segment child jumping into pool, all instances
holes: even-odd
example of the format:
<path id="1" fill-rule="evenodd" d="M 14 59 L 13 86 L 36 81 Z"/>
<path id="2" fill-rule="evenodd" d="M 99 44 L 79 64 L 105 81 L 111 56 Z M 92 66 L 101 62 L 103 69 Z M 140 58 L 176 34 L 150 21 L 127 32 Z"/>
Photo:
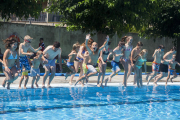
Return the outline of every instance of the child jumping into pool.
<path id="1" fill-rule="evenodd" d="M 110 52 L 109 51 L 109 46 L 111 42 L 108 42 L 108 43 L 105 47 L 100 53 L 100 56 L 98 60 L 99 73 L 98 78 L 97 85 L 98 87 L 102 87 L 103 89 L 103 82 L 105 75 L 107 63 L 107 59 Z M 100 77 L 101 78 L 101 82 L 100 79 Z M 100 84 L 99 82 L 100 81 Z"/>
<path id="2" fill-rule="evenodd" d="M 80 47 L 79 43 L 75 43 L 74 45 L 73 43 L 73 47 L 71 53 L 67 56 L 69 56 L 69 58 L 67 62 L 67 64 L 68 68 L 72 71 L 71 72 L 67 72 L 65 76 L 65 80 L 66 80 L 68 76 L 74 75 L 76 72 L 74 65 L 74 61 L 76 58 L 78 50 L 79 52 L 79 47 Z M 71 85 L 72 84 L 72 80 L 71 78 L 69 84 Z"/>
<path id="3" fill-rule="evenodd" d="M 39 69 L 40 64 L 43 65 L 44 65 L 48 62 L 44 61 L 43 62 L 42 55 L 43 57 L 43 52 L 42 51 L 38 51 L 36 54 L 36 55 L 31 62 L 32 64 L 30 72 L 30 76 L 33 77 L 32 81 L 31 88 L 34 88 L 34 81 L 37 88 L 39 87 L 37 83 L 39 81 L 40 77 L 40 67 Z"/>
<path id="4" fill-rule="evenodd" d="M 176 55 L 173 55 L 172 62 L 170 62 L 168 72 L 168 76 L 166 80 L 166 86 L 168 81 L 170 77 L 170 80 L 173 84 L 172 78 L 173 79 L 177 77 L 177 76 L 175 67 L 177 63 L 178 66 L 180 66 L 180 62 L 179 64 L 176 60 L 175 62 Z M 171 73 L 173 73 L 173 77 L 171 77 L 171 79 L 170 76 Z"/>
<path id="5" fill-rule="evenodd" d="M 154 85 L 157 86 L 157 82 L 162 79 L 162 78 L 167 76 L 168 74 L 168 67 L 169 63 L 173 62 L 172 61 L 172 57 L 175 53 L 176 55 L 176 48 L 175 45 L 172 49 L 163 56 L 163 60 L 161 60 L 160 69 L 160 74 L 155 77 Z"/>
<path id="6" fill-rule="evenodd" d="M 12 38 L 8 38 L 3 41 L 5 44 L 6 51 L 5 52 L 3 57 L 3 61 L 1 61 L 3 64 L 3 71 L 5 75 L 6 78 L 4 80 L 2 84 L 3 87 L 5 87 L 7 81 L 7 89 L 10 89 L 10 84 L 18 78 L 18 72 L 20 72 L 19 61 L 19 56 L 17 51 L 18 47 L 18 41 L 14 38 L 10 37 Z M 17 68 L 16 66 L 17 64 Z"/>
<path id="7" fill-rule="evenodd" d="M 111 82 L 111 78 L 115 76 L 118 72 L 120 72 L 121 69 L 119 67 L 120 59 L 123 55 L 122 51 L 123 51 L 125 43 L 121 41 L 119 41 L 119 43 L 117 47 L 113 50 L 113 52 L 109 54 L 108 59 L 109 61 L 109 57 L 112 53 L 113 55 L 113 59 L 111 63 L 112 69 L 112 73 L 109 77 L 105 79 L 105 86 L 107 86 L 107 83 L 108 81 Z"/>
<path id="8" fill-rule="evenodd" d="M 147 49 L 143 49 L 139 54 L 140 55 L 137 55 L 134 59 L 134 61 L 136 61 L 134 65 L 135 71 L 135 76 L 134 74 L 135 77 L 133 78 L 137 80 L 133 80 L 137 82 L 137 86 L 140 87 L 142 87 L 143 83 L 142 85 L 142 64 L 147 61 L 146 58 L 146 57 L 148 53 Z"/>
<path id="9" fill-rule="evenodd" d="M 26 78 L 24 86 L 25 90 L 27 88 L 25 87 L 29 78 L 27 74 L 30 69 L 31 69 L 30 64 L 28 60 L 27 56 L 32 56 L 34 53 L 33 52 L 37 53 L 36 52 L 42 49 L 41 46 L 37 49 L 35 49 L 31 46 L 31 42 L 33 38 L 32 38 L 28 35 L 27 34 L 24 38 L 24 42 L 19 45 L 19 56 L 20 66 L 21 72 L 24 65 L 25 70 L 24 72 L 26 73 L 25 78 Z M 26 51 L 28 51 L 29 48 L 32 52 L 27 53 L 29 52 Z M 20 86 L 21 85 L 22 81 L 21 80 L 19 84 Z M 19 86 L 19 87 L 20 89 L 21 87 Z"/>
<path id="10" fill-rule="evenodd" d="M 86 75 L 81 76 L 83 77 L 78 78 L 77 83 L 76 81 L 75 85 L 80 81 L 85 79 L 88 79 L 89 77 L 94 75 L 98 73 L 97 72 L 95 68 L 97 65 L 98 58 L 101 50 L 107 45 L 109 40 L 109 36 L 106 37 L 107 40 L 105 41 L 103 45 L 99 48 L 98 49 L 98 44 L 95 42 L 92 43 L 91 47 L 88 46 L 88 43 L 87 43 L 90 38 L 90 34 L 89 34 L 87 35 L 86 36 L 86 43 L 85 41 L 87 51 L 89 52 L 89 57 L 90 57 L 88 62 L 86 66 L 87 66 L 87 78 L 86 77 Z"/>
<path id="11" fill-rule="evenodd" d="M 156 76 L 159 70 L 159 65 L 160 67 L 161 60 L 163 60 L 164 52 L 165 47 L 163 45 L 159 45 L 159 48 L 155 50 L 153 55 L 151 56 L 155 59 L 154 60 L 152 64 L 152 73 L 147 75 L 146 77 L 146 81 L 147 79 L 148 81 L 147 86 L 151 80 Z M 149 81 L 148 79 L 149 75 L 150 76 Z"/>

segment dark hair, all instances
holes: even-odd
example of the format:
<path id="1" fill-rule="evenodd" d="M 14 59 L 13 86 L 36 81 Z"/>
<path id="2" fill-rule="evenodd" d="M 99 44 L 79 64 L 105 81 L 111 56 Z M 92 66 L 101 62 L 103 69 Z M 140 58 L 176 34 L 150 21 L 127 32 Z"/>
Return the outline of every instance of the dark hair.
<path id="1" fill-rule="evenodd" d="M 137 44 L 137 46 L 143 46 L 143 44 L 140 40 Z"/>
<path id="2" fill-rule="evenodd" d="M 55 41 L 53 45 L 55 48 L 59 48 L 60 47 L 60 43 L 56 41 Z"/>
<path id="3" fill-rule="evenodd" d="M 42 38 L 40 38 L 40 40 L 45 40 Z"/>
<path id="4" fill-rule="evenodd" d="M 128 36 L 123 36 L 125 37 L 122 37 L 121 41 L 124 42 L 125 42 L 125 41 Z"/>
<path id="5" fill-rule="evenodd" d="M 125 43 L 126 42 L 119 41 L 118 45 L 122 45 L 121 46 L 123 45 L 124 47 Z"/>
<path id="6" fill-rule="evenodd" d="M 4 40 L 3 41 L 5 45 L 6 50 L 7 49 L 10 49 L 11 48 L 11 44 L 15 43 L 16 42 L 17 42 L 17 46 L 16 50 L 20 49 L 19 48 L 19 43 L 17 39 L 13 37 L 9 37 L 11 38 L 8 38 Z"/>
<path id="7" fill-rule="evenodd" d="M 173 46 L 171 50 L 174 51 L 176 51 L 177 50 L 175 46 Z"/>
<path id="8" fill-rule="evenodd" d="M 165 48 L 163 45 L 159 45 L 160 50 L 161 49 L 165 49 Z"/>

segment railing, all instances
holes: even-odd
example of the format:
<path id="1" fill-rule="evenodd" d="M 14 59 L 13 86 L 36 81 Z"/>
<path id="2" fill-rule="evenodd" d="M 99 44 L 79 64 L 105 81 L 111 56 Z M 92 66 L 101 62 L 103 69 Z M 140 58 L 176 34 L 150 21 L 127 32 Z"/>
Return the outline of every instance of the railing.
<path id="1" fill-rule="evenodd" d="M 13 22 L 25 22 L 36 23 L 40 22 L 38 23 L 51 22 L 61 22 L 62 15 L 61 17 L 61 15 L 53 14 L 48 14 L 48 21 L 47 18 L 47 13 L 43 13 L 43 11 L 39 16 L 38 18 L 30 17 L 26 19 L 25 17 L 20 18 L 13 14 L 10 16 L 10 20 L 8 21 Z"/>

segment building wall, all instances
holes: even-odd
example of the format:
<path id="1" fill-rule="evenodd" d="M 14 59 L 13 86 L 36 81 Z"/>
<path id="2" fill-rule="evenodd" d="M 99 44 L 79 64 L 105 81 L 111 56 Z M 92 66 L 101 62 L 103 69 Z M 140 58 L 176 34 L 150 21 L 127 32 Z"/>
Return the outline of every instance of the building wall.
<path id="1" fill-rule="evenodd" d="M 65 27 L 44 26 L 42 25 L 23 24 L 13 23 L 0 23 L 0 47 L 4 53 L 5 49 L 5 48 L 2 40 L 7 38 L 8 37 L 13 34 L 16 34 L 20 39 L 22 43 L 25 35 L 31 35 L 29 36 L 33 37 L 32 46 L 35 48 L 37 48 L 39 44 L 39 38 L 44 38 L 44 42 L 46 46 L 51 45 L 52 45 L 54 41 L 59 41 L 61 45 L 62 51 L 62 56 L 65 57 L 70 53 L 73 44 L 78 41 L 80 44 L 84 42 L 86 34 L 81 32 L 82 31 L 67 31 Z M 155 43 L 153 39 L 148 39 L 140 38 L 137 33 L 127 33 L 129 34 L 124 34 L 121 36 L 133 36 L 133 46 L 135 47 L 138 41 L 142 41 L 144 45 L 143 48 L 148 49 L 149 53 L 148 54 L 148 59 L 152 61 L 152 57 L 151 57 L 155 49 L 161 44 L 165 45 L 165 52 L 169 51 L 173 45 L 172 41 L 174 40 L 168 38 L 156 39 Z M 105 35 L 103 34 L 98 34 L 91 37 L 100 44 L 99 45 L 100 47 L 103 43 L 105 38 Z M 112 42 L 110 46 L 112 49 L 116 47 L 121 38 L 116 35 L 115 35 L 109 40 L 112 41 Z"/>

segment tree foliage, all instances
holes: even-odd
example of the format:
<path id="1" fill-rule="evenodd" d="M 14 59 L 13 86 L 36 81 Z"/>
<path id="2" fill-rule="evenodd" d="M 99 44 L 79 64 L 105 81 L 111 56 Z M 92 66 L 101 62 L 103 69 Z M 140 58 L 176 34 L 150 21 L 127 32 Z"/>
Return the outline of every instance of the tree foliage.
<path id="1" fill-rule="evenodd" d="M 143 26 L 148 26 L 146 19 L 149 19 L 156 10 L 158 10 L 159 6 L 158 1 L 154 0 L 51 0 L 50 4 L 51 4 L 47 9 L 48 12 L 54 12 L 58 13 L 63 16 L 63 20 L 62 18 L 63 23 L 67 25 L 67 29 L 70 30 L 80 30 L 84 32 L 92 32 L 94 31 L 112 35 L 116 33 L 116 30 L 119 35 L 123 32 L 127 32 L 132 31 L 132 29 L 140 30 Z"/>
<path id="2" fill-rule="evenodd" d="M 158 7 L 160 7 L 160 11 L 153 12 L 155 17 L 148 20 L 149 27 L 141 31 L 141 36 L 152 37 L 163 37 L 178 38 L 180 35 L 180 0 L 161 0 L 162 4 Z"/>
<path id="3" fill-rule="evenodd" d="M 1 16 L 2 18 L 9 19 L 9 18 L 11 14 L 15 14 L 16 16 L 20 17 L 20 18 L 24 16 L 26 18 L 30 17 L 29 16 L 29 15 L 33 17 L 38 17 L 40 13 L 43 9 L 42 8 L 42 4 L 43 0 L 1 0 L 0 9 Z"/>

